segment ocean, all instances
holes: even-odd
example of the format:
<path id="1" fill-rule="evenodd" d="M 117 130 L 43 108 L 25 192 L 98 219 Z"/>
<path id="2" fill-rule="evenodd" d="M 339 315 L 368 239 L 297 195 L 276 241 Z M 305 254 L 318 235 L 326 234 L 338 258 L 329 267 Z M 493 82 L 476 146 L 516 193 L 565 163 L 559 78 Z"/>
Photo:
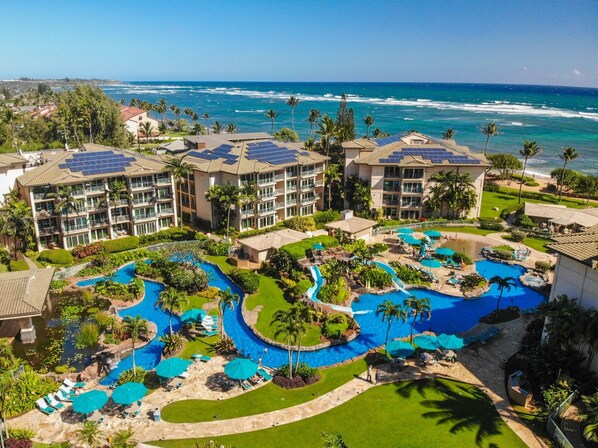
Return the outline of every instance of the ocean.
<path id="1" fill-rule="evenodd" d="M 235 123 L 240 132 L 270 131 L 270 120 L 263 115 L 271 108 L 280 113 L 275 122 L 275 130 L 284 126 L 291 127 L 291 109 L 284 103 L 291 94 L 297 96 L 301 102 L 295 107 L 295 128 L 303 140 L 309 136 L 309 124 L 306 119 L 312 107 L 335 117 L 342 93 L 346 93 L 348 106 L 354 109 L 358 135 L 364 135 L 367 131 L 362 119 L 369 113 L 375 120 L 374 126 L 392 134 L 414 129 L 425 134 L 438 137 L 448 128 L 455 130 L 457 142 L 483 152 L 485 137 L 479 130 L 482 124 L 493 121 L 501 128 L 501 134 L 490 139 L 488 153 L 509 152 L 517 155 L 525 139 L 535 141 L 543 149 L 540 155 L 529 161 L 528 172 L 543 175 L 562 165 L 558 155 L 564 147 L 574 146 L 581 156 L 569 163 L 568 167 L 590 174 L 598 174 L 598 89 L 570 87 L 511 85 L 419 83 L 301 83 L 279 82 L 157 82 L 137 81 L 101 87 L 115 100 L 137 98 L 154 103 L 163 97 L 169 105 L 175 104 L 182 109 L 189 107 L 201 116 L 205 113 L 211 114 L 211 123 L 218 119 L 222 124 Z"/>

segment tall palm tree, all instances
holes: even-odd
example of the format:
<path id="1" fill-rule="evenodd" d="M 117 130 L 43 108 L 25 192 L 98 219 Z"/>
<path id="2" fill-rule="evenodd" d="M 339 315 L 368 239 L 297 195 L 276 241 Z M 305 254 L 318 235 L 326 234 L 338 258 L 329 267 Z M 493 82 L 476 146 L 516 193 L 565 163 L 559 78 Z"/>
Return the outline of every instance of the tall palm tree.
<path id="1" fill-rule="evenodd" d="M 222 125 L 219 121 L 215 121 L 213 127 L 213 131 L 215 134 L 219 134 L 221 133 L 223 129 Z"/>
<path id="2" fill-rule="evenodd" d="M 321 135 L 322 146 L 324 147 L 326 156 L 329 156 L 331 139 L 334 138 L 338 130 L 337 126 L 336 121 L 327 115 L 324 115 L 320 124 L 319 125 L 319 130 L 316 131 L 317 134 Z"/>
<path id="3" fill-rule="evenodd" d="M 447 130 L 442 132 L 442 137 L 444 140 L 448 140 L 454 138 L 455 134 L 455 132 L 453 129 L 449 128 Z"/>
<path id="4" fill-rule="evenodd" d="M 539 154 L 541 150 L 536 142 L 525 140 L 524 143 L 523 148 L 519 150 L 520 155 L 524 158 L 524 164 L 520 182 L 519 194 L 518 197 L 518 202 L 521 203 L 521 198 L 522 188 L 524 181 L 525 173 L 529 157 L 532 158 Z"/>
<path id="5" fill-rule="evenodd" d="M 303 144 L 304 149 L 308 151 L 314 151 L 316 147 L 316 143 L 313 137 L 309 137 Z"/>
<path id="6" fill-rule="evenodd" d="M 302 340 L 307 330 L 307 325 L 311 324 L 315 319 L 316 313 L 314 309 L 303 302 L 298 302 L 294 303 L 290 310 L 293 312 L 297 327 L 297 358 L 295 366 L 295 372 L 297 372 L 299 366 L 301 349 L 302 347 Z"/>
<path id="7" fill-rule="evenodd" d="M 244 182 L 241 186 L 239 190 L 240 201 L 243 203 L 248 203 L 253 205 L 253 209 L 256 215 L 260 199 L 261 199 L 259 193 L 260 189 L 256 181 L 251 181 L 249 182 Z"/>
<path id="8" fill-rule="evenodd" d="M 180 216 L 179 227 L 182 227 L 183 223 L 182 198 L 182 180 L 192 174 L 194 169 L 193 165 L 184 161 L 185 155 L 179 158 L 175 157 L 169 157 L 165 160 L 165 164 L 164 171 L 171 171 L 179 192 L 179 200 Z"/>
<path id="9" fill-rule="evenodd" d="M 563 153 L 558 157 L 564 161 L 563 168 L 561 175 L 561 179 L 559 193 L 559 202 L 562 198 L 562 194 L 564 182 L 565 172 L 567 165 L 569 161 L 574 160 L 581 155 L 575 151 L 577 150 L 573 147 L 568 147 L 563 149 Z"/>
<path id="10" fill-rule="evenodd" d="M 79 429 L 75 431 L 77 441 L 84 445 L 86 445 L 90 448 L 94 448 L 98 447 L 102 445 L 102 440 L 104 436 L 98 425 L 94 422 L 89 421 L 85 421 Z"/>
<path id="11" fill-rule="evenodd" d="M 228 134 L 232 134 L 236 133 L 238 129 L 236 125 L 233 123 L 228 123 L 226 127 L 226 131 Z"/>
<path id="12" fill-rule="evenodd" d="M 396 304 L 391 301 L 387 299 L 383 303 L 379 304 L 376 310 L 376 315 L 382 315 L 382 320 L 388 322 L 385 341 L 385 354 L 386 352 L 386 345 L 388 344 L 389 336 L 391 325 L 394 320 L 399 320 L 404 323 L 407 318 L 407 312 L 400 304 Z"/>
<path id="13" fill-rule="evenodd" d="M 195 123 L 192 129 L 192 133 L 195 135 L 201 135 L 203 132 L 203 126 L 199 123 Z"/>
<path id="14" fill-rule="evenodd" d="M 366 125 L 367 131 L 366 138 L 369 139 L 369 135 L 371 126 L 374 124 L 375 120 L 373 117 L 368 114 L 368 115 L 365 116 L 363 120 L 365 125 Z"/>
<path id="15" fill-rule="evenodd" d="M 218 294 L 219 305 L 219 309 L 220 321 L 223 322 L 223 317 L 224 309 L 228 308 L 233 311 L 235 305 L 241 300 L 238 294 L 232 292 L 230 287 L 224 291 L 220 290 Z M 224 336 L 224 326 L 222 323 L 222 332 Z"/>
<path id="16" fill-rule="evenodd" d="M 431 318 L 431 309 L 430 300 L 427 298 L 418 298 L 414 296 L 410 296 L 404 300 L 403 304 L 407 309 L 407 313 L 413 317 L 411 324 L 410 335 L 410 340 L 413 344 L 413 336 L 414 326 L 418 318 L 421 322 L 422 320 Z"/>
<path id="17" fill-rule="evenodd" d="M 188 107 L 186 107 L 185 109 L 184 107 L 183 113 L 191 120 L 192 120 L 195 113 L 192 108 Z"/>
<path id="18" fill-rule="evenodd" d="M 583 431 L 584 437 L 589 441 L 598 442 L 598 392 L 591 396 L 582 396 L 582 400 L 585 406 L 585 410 L 582 411 L 581 416 L 586 426 Z"/>
<path id="19" fill-rule="evenodd" d="M 65 229 L 66 231 L 70 230 L 69 227 L 69 212 L 75 211 L 80 204 L 81 204 L 81 200 L 76 198 L 74 195 L 74 190 L 72 186 L 62 186 L 64 187 L 59 187 L 58 192 L 46 194 L 48 198 L 53 198 L 57 201 L 54 209 L 55 213 L 59 214 L 64 213 L 66 222 Z"/>
<path id="20" fill-rule="evenodd" d="M 18 250 L 19 250 L 19 244 L 23 252 L 27 250 L 27 246 L 34 227 L 33 217 L 31 208 L 23 201 L 11 199 L 6 201 L 0 209 L 0 228 L 3 235 L 13 238 L 14 259 L 16 259 Z"/>
<path id="21" fill-rule="evenodd" d="M 237 186 L 228 182 L 224 185 L 213 185 L 206 193 L 206 199 L 226 212 L 227 216 L 226 233 L 226 241 L 229 242 L 230 217 L 232 208 L 241 202 L 240 190 Z"/>
<path id="22" fill-rule="evenodd" d="M 497 302 L 496 310 L 498 312 L 501 299 L 502 299 L 503 293 L 506 288 L 508 292 L 511 288 L 516 286 L 515 279 L 512 277 L 503 277 L 496 275 L 489 280 L 489 284 L 496 284 L 499 289 L 499 296 Z"/>
<path id="23" fill-rule="evenodd" d="M 157 108 L 157 112 L 161 114 L 161 122 L 165 124 L 165 115 L 168 109 L 167 104 L 167 102 L 163 99 L 159 99 L 157 103 L 158 107 Z"/>
<path id="24" fill-rule="evenodd" d="M 338 164 L 332 164 L 324 171 L 324 177 L 327 185 L 328 191 L 328 209 L 332 209 L 332 188 L 333 184 L 340 183 L 338 182 L 342 181 L 343 175 L 341 171 L 341 166 Z"/>
<path id="25" fill-rule="evenodd" d="M 490 122 L 485 125 L 482 125 L 480 129 L 482 133 L 486 136 L 486 140 L 484 152 L 485 156 L 487 152 L 487 149 L 490 137 L 492 137 L 496 136 L 500 134 L 500 129 L 494 122 Z"/>
<path id="26" fill-rule="evenodd" d="M 477 204 L 477 195 L 473 180 L 468 173 L 461 173 L 454 171 L 443 171 L 433 174 L 430 179 L 434 184 L 430 189 L 429 193 L 426 199 L 426 207 L 433 211 L 438 211 L 442 217 L 445 204 L 448 208 L 448 216 L 459 217 Z"/>
<path id="27" fill-rule="evenodd" d="M 299 331 L 294 313 L 296 313 L 290 309 L 286 310 L 278 309 L 273 315 L 270 325 L 275 327 L 274 334 L 275 338 L 282 337 L 286 339 L 286 342 L 289 360 L 289 378 L 292 379 L 293 375 L 293 364 L 292 359 L 293 351 L 293 347 L 297 340 Z"/>
<path id="28" fill-rule="evenodd" d="M 106 192 L 106 196 L 103 202 L 107 208 L 120 204 L 122 200 L 130 200 L 131 198 L 126 182 L 122 179 L 112 179 L 108 185 L 108 189 Z"/>
<path id="29" fill-rule="evenodd" d="M 273 135 L 274 131 L 274 122 L 275 120 L 280 114 L 276 112 L 272 109 L 271 109 L 265 113 L 265 116 L 269 119 L 271 120 L 271 132 Z"/>
<path id="30" fill-rule="evenodd" d="M 147 122 L 142 122 L 141 126 L 139 126 L 139 132 L 145 139 L 146 143 L 150 141 L 149 140 L 156 130 L 149 121 L 145 121 Z"/>
<path id="31" fill-rule="evenodd" d="M 135 378 L 136 373 L 135 350 L 135 342 L 141 338 L 145 338 L 148 334 L 148 327 L 147 325 L 148 321 L 144 319 L 139 315 L 134 317 L 130 316 L 124 316 L 124 324 L 123 328 L 124 332 L 129 334 L 132 342 L 132 357 L 133 373 Z"/>
<path id="32" fill-rule="evenodd" d="M 209 135 L 210 129 L 210 124 L 209 120 L 211 117 L 211 115 L 207 113 L 204 113 L 203 116 L 203 118 L 206 122 L 206 126 L 208 135 Z"/>
<path id="33" fill-rule="evenodd" d="M 292 129 L 295 130 L 294 125 L 294 113 L 295 107 L 299 104 L 300 100 L 294 96 L 290 96 L 285 103 L 291 107 L 291 113 Z"/>
<path id="34" fill-rule="evenodd" d="M 321 113 L 317 108 L 316 110 L 315 108 L 310 110 L 310 113 L 307 119 L 307 120 L 310 124 L 310 138 L 313 138 L 314 130 L 315 125 L 320 118 L 321 117 Z"/>
<path id="35" fill-rule="evenodd" d="M 172 321 L 172 317 L 173 313 L 182 311 L 184 307 L 188 302 L 187 297 L 182 294 L 176 289 L 171 287 L 162 291 L 159 295 L 158 300 L 156 304 L 169 313 L 169 326 L 170 334 L 173 335 Z"/>

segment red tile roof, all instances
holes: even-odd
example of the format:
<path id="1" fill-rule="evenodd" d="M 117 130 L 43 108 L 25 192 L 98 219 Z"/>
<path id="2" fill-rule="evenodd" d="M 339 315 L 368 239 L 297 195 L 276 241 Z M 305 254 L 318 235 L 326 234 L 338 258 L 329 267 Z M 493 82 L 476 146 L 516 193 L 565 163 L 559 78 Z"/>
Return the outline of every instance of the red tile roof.
<path id="1" fill-rule="evenodd" d="M 132 118 L 142 114 L 146 112 L 145 110 L 135 107 L 130 106 L 126 106 L 122 105 L 124 106 L 120 106 L 120 111 L 123 121 L 127 121 Z"/>

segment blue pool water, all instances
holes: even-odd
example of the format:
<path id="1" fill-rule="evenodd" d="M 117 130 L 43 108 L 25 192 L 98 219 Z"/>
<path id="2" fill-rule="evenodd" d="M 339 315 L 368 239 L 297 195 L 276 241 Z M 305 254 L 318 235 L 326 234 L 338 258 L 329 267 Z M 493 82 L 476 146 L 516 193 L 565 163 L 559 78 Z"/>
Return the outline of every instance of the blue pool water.
<path id="1" fill-rule="evenodd" d="M 375 312 L 378 305 L 388 299 L 399 304 L 409 295 L 401 290 L 381 295 L 367 294 L 361 296 L 358 302 L 354 302 L 352 307 L 355 312 L 355 318 L 361 328 L 361 334 L 354 340 L 346 344 L 301 354 L 301 359 L 314 367 L 326 366 L 344 361 L 363 354 L 385 342 L 386 325 Z M 477 324 L 480 317 L 495 309 L 499 290 L 494 284 L 490 290 L 479 298 L 467 300 L 422 289 L 412 289 L 408 292 L 417 297 L 426 297 L 430 299 L 432 310 L 432 319 L 422 322 L 416 322 L 414 331 L 419 332 L 431 329 L 436 332 L 456 333 L 468 330 Z M 271 367 L 277 367 L 288 362 L 288 356 L 286 350 L 271 346 L 258 339 L 247 326 L 242 316 L 241 306 L 237 305 L 233 310 L 226 308 L 224 312 L 223 324 L 227 335 L 233 339 L 238 350 L 244 355 L 256 360 L 261 357 L 264 364 Z M 520 284 L 518 278 L 526 270 L 520 266 L 503 264 L 489 261 L 480 261 L 476 263 L 477 271 L 487 279 L 495 275 L 515 277 L 516 287 L 504 292 L 501 307 L 505 307 L 511 304 L 523 308 L 533 308 L 545 300 L 545 296 Z M 158 283 L 146 281 L 146 297 L 140 304 L 120 312 L 121 316 L 138 314 L 158 324 L 159 334 L 163 334 L 168 331 L 168 314 L 153 306 L 162 287 Z M 155 367 L 159 361 L 162 345 L 155 340 L 147 346 L 136 352 L 137 363 L 148 369 Z M 242 296 L 242 292 L 215 266 L 203 263 L 199 266 L 209 274 L 209 284 L 224 290 L 229 287 L 233 292 Z M 112 383 L 122 371 L 131 367 L 132 362 L 129 356 L 122 361 L 103 382 Z M 391 338 L 409 336 L 410 322 L 392 325 L 390 333 Z M 132 278 L 134 267 L 130 265 L 122 268 L 116 273 L 116 280 L 126 282 Z M 181 321 L 173 319 L 173 326 L 178 329 Z M 94 282 L 89 281 L 79 282 L 80 287 Z"/>

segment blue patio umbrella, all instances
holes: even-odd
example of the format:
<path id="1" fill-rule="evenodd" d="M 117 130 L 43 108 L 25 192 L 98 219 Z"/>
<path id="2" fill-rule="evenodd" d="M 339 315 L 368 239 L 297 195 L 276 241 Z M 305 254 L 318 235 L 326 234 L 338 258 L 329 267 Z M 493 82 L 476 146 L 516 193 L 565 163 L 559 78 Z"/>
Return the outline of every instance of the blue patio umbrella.
<path id="1" fill-rule="evenodd" d="M 450 350 L 456 350 L 460 349 L 464 347 L 464 343 L 463 339 L 458 337 L 454 335 L 445 334 L 443 333 L 437 337 L 437 341 L 439 346 L 443 349 Z"/>
<path id="2" fill-rule="evenodd" d="M 135 382 L 127 382 L 115 388 L 111 396 L 112 399 L 115 403 L 128 405 L 133 403 L 139 400 L 144 397 L 147 392 L 147 388 L 143 384 Z"/>
<path id="3" fill-rule="evenodd" d="M 104 406 L 108 400 L 108 396 L 105 391 L 99 390 L 93 390 L 73 397 L 72 402 L 72 407 L 74 411 L 79 413 L 88 414 L 94 411 L 98 410 Z"/>
<path id="4" fill-rule="evenodd" d="M 192 308 L 192 309 L 185 311 L 180 317 L 181 321 L 185 323 L 189 323 L 201 321 L 200 320 L 207 315 L 206 311 L 196 308 Z"/>
<path id="5" fill-rule="evenodd" d="M 440 261 L 433 259 L 424 259 L 419 262 L 422 264 L 422 265 L 433 269 L 442 267 L 442 263 Z"/>
<path id="6" fill-rule="evenodd" d="M 397 231 L 397 233 L 402 234 L 411 234 L 415 231 L 413 229 L 409 228 L 399 228 Z"/>
<path id="7" fill-rule="evenodd" d="M 313 251 L 314 250 L 324 250 L 325 248 L 322 243 L 317 243 L 312 246 Z"/>
<path id="8" fill-rule="evenodd" d="M 450 257 L 454 255 L 455 253 L 456 252 L 452 249 L 447 247 L 441 247 L 435 250 L 435 254 L 443 256 Z"/>
<path id="9" fill-rule="evenodd" d="M 401 358 L 405 358 L 411 355 L 415 352 L 415 348 L 410 344 L 408 342 L 399 340 L 400 341 L 392 341 L 387 344 L 386 347 L 387 352 L 392 356 Z"/>
<path id="10" fill-rule="evenodd" d="M 414 343 L 420 348 L 424 350 L 435 350 L 440 348 L 436 336 L 423 335 L 421 336 L 416 336 L 414 339 Z"/>
<path id="11" fill-rule="evenodd" d="M 410 235 L 406 235 L 408 236 L 403 237 L 403 241 L 408 244 L 411 245 L 420 245 L 422 244 L 421 241 L 414 237 Z"/>
<path id="12" fill-rule="evenodd" d="M 175 357 L 161 361 L 156 367 L 156 374 L 161 377 L 166 378 L 172 378 L 180 375 L 187 370 L 190 365 L 190 362 L 176 357 Z"/>
<path id="13" fill-rule="evenodd" d="M 436 230 L 426 230 L 428 231 L 424 231 L 423 233 L 431 238 L 432 238 L 436 239 L 441 237 L 442 235 L 442 233 Z"/>
<path id="14" fill-rule="evenodd" d="M 237 358 L 230 362 L 225 365 L 224 370 L 225 374 L 230 378 L 234 380 L 245 380 L 254 376 L 257 372 L 258 368 L 258 364 L 249 359 L 243 358 Z"/>

